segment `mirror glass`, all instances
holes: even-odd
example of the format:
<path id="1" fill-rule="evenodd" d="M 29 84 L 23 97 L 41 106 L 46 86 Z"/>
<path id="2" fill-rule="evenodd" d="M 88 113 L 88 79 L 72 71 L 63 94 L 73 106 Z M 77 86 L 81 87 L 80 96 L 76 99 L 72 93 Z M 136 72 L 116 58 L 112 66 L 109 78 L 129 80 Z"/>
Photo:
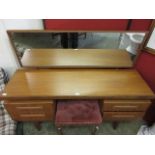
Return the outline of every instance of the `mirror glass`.
<path id="1" fill-rule="evenodd" d="M 144 31 L 143 33 L 137 32 L 107 32 L 89 32 L 91 31 L 85 32 L 46 32 L 48 31 L 42 32 L 30 32 L 22 32 L 21 29 L 18 33 L 18 31 L 11 31 L 7 33 L 11 34 L 9 36 L 14 47 L 19 60 L 21 60 L 25 52 L 26 51 L 30 49 L 124 49 L 124 51 L 128 53 L 131 59 L 132 61 L 137 54 L 137 50 L 139 46 L 142 42 L 145 35 Z"/>

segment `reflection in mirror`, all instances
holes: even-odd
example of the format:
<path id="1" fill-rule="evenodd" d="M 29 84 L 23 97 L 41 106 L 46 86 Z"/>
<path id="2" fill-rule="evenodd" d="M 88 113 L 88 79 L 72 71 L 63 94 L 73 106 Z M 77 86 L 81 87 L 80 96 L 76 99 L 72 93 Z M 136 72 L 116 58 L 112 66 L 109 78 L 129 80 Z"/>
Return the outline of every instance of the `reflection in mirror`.
<path id="1" fill-rule="evenodd" d="M 47 33 L 39 32 L 35 33 L 31 32 L 26 32 L 22 33 L 22 31 L 18 32 L 14 32 L 12 31 L 10 36 L 13 43 L 16 49 L 17 55 L 21 61 L 21 59 L 26 49 L 39 49 L 37 48 L 44 49 L 51 49 L 68 48 L 72 48 L 77 49 L 75 48 L 82 49 L 124 49 L 128 52 L 132 59 L 136 56 L 138 47 L 143 40 L 145 33 L 133 33 L 107 32 L 56 32 L 45 32 Z"/>
<path id="2" fill-rule="evenodd" d="M 55 33 L 11 33 L 11 37 L 10 39 L 12 40 L 17 52 L 17 56 L 21 59 L 26 49 L 37 48 L 61 48 L 61 45 L 60 38 L 59 34 Z"/>
<path id="3" fill-rule="evenodd" d="M 143 41 L 145 34 L 146 33 L 123 33 L 122 36 L 119 46 L 120 49 L 126 49 L 127 53 L 128 51 L 132 59 L 137 55 L 137 51 L 140 45 Z"/>

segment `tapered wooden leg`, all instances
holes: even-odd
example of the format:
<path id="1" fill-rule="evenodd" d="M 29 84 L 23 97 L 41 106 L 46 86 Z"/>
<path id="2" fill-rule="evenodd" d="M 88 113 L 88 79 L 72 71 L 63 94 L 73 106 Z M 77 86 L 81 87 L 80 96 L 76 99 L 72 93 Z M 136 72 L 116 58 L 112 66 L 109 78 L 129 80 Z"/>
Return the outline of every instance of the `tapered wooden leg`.
<path id="1" fill-rule="evenodd" d="M 94 135 L 95 135 L 98 130 L 99 130 L 99 126 L 95 126 L 95 127 L 91 134 Z"/>
<path id="2" fill-rule="evenodd" d="M 34 122 L 34 127 L 35 125 L 36 129 L 40 131 L 42 127 L 41 124 L 41 122 Z"/>
<path id="3" fill-rule="evenodd" d="M 146 123 L 148 127 L 150 127 L 155 123 L 151 121 L 147 121 Z"/>
<path id="4" fill-rule="evenodd" d="M 112 125 L 113 129 L 117 129 L 117 128 L 119 124 L 118 122 L 112 122 Z"/>
<path id="5" fill-rule="evenodd" d="M 23 122 L 17 122 L 16 134 L 19 135 L 24 135 L 23 126 Z"/>
<path id="6" fill-rule="evenodd" d="M 61 127 L 59 127 L 57 128 L 58 134 L 63 135 L 63 132 Z"/>

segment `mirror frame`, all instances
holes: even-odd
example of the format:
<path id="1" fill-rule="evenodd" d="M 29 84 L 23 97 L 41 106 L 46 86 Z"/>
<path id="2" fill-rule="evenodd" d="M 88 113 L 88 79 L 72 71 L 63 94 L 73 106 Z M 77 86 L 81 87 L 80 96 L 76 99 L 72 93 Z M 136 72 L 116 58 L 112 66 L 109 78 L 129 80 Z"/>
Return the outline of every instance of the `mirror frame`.
<path id="1" fill-rule="evenodd" d="M 152 47 L 147 47 L 147 45 L 155 28 L 155 21 L 154 19 L 151 25 L 149 33 L 147 34 L 144 40 L 143 49 L 147 52 L 153 54 L 155 54 L 155 49 L 151 48 Z"/>
<path id="2" fill-rule="evenodd" d="M 133 63 L 132 68 L 136 62 L 137 58 L 138 57 L 140 52 L 144 46 L 145 42 L 146 44 L 146 40 L 148 33 L 148 31 L 135 31 L 131 30 L 121 31 L 116 31 L 102 30 L 104 31 L 100 30 L 52 30 L 36 29 L 37 30 L 31 29 L 24 29 L 20 30 L 16 29 L 9 29 L 11 30 L 7 30 L 7 33 L 9 37 L 10 42 L 13 48 L 14 53 L 17 59 L 20 66 L 20 67 L 25 68 L 22 64 L 20 58 L 19 59 L 17 52 L 18 54 L 18 52 L 13 42 L 12 38 L 12 34 L 15 33 L 53 33 L 51 32 L 55 33 L 59 32 L 59 33 L 76 32 L 74 33 L 80 32 L 78 33 L 83 32 L 95 32 L 110 33 L 145 33 L 145 37 L 144 37 L 143 41 L 140 46 L 137 50 L 137 56 L 136 54 L 134 61 L 133 59 Z M 51 67 L 50 67 L 48 68 L 53 68 Z"/>

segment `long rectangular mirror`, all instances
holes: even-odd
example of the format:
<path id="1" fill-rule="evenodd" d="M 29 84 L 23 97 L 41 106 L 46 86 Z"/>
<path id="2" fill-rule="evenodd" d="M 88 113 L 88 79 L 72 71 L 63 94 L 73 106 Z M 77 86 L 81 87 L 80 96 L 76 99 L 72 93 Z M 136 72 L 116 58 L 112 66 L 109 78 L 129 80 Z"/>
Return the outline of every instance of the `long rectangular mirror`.
<path id="1" fill-rule="evenodd" d="M 75 67 L 84 65 L 93 67 L 94 62 L 95 67 L 104 68 L 117 68 L 132 67 L 131 63 L 134 58 L 137 54 L 138 47 L 142 42 L 146 32 L 108 32 L 88 31 L 68 32 L 56 31 L 52 32 L 52 31 L 39 30 L 35 31 L 31 30 L 9 30 L 8 33 L 12 44 L 15 50 L 17 56 L 20 63 L 23 67 L 39 67 L 43 66 L 44 67 L 54 67 L 54 65 L 60 65 L 62 68 L 62 65 L 71 66 Z M 60 54 L 60 51 L 68 52 L 68 55 Z M 56 59 L 60 62 L 64 62 L 69 64 L 60 63 L 60 64 L 55 63 Z M 78 55 L 72 52 L 77 52 L 82 53 Z M 74 60 L 74 63 L 68 63 L 72 60 L 70 59 Z M 105 63 L 98 63 L 103 60 Z M 101 60 L 99 60 L 99 57 L 104 58 Z M 46 61 L 45 57 L 49 59 Z M 88 54 L 90 50 L 91 54 Z M 53 57 L 50 60 L 49 57 Z M 82 58 L 84 62 L 82 62 Z"/>

